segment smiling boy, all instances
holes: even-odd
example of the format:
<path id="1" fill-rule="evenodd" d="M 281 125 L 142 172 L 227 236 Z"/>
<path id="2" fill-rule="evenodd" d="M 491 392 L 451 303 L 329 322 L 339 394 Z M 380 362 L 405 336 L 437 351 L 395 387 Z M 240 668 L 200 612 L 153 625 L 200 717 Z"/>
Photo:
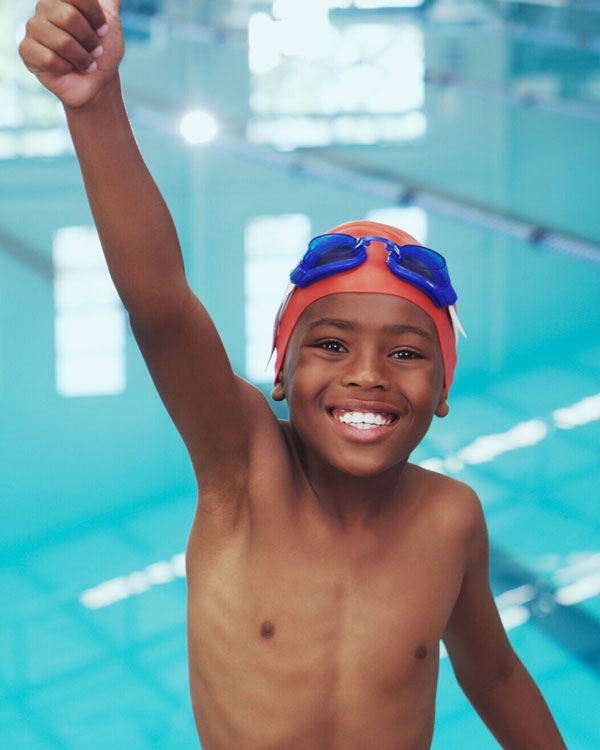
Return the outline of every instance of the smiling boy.
<path id="1" fill-rule="evenodd" d="M 303 268 L 276 326 L 277 372 L 273 398 L 288 401 L 290 421 L 277 421 L 261 392 L 234 374 L 210 317 L 187 284 L 177 238 L 169 213 L 135 145 L 122 100 L 117 70 L 124 50 L 117 0 L 45 0 L 39 4 L 19 50 L 27 66 L 63 102 L 94 217 L 114 282 L 128 311 L 135 336 L 159 392 L 188 449 L 198 483 L 198 505 L 187 548 L 189 669 L 193 707 L 202 747 L 213 750 L 427 750 L 433 735 L 440 638 L 444 640 L 460 685 L 493 734 L 506 750 L 563 750 L 565 746 L 541 694 L 507 640 L 488 583 L 488 538 L 480 502 L 468 486 L 407 462 L 411 452 L 424 436 L 434 415 L 445 417 L 456 357 L 454 330 L 458 324 L 442 283 L 408 282 L 400 260 L 412 245 L 415 259 L 432 258 L 409 236 L 393 228 L 365 223 L 347 223 L 315 241 L 318 258 L 333 273 L 308 280 L 312 268 Z M 364 249 L 367 255 L 349 270 L 331 269 L 347 253 L 355 260 Z M 438 272 L 427 266 L 421 277 L 430 280 Z"/>

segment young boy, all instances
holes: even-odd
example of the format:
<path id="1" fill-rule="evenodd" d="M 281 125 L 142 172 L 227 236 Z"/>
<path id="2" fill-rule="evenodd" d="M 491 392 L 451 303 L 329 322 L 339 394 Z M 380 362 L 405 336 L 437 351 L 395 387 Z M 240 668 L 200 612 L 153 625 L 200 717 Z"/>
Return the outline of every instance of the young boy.
<path id="1" fill-rule="evenodd" d="M 132 329 L 161 396 L 187 447 L 199 485 L 198 506 L 187 549 L 189 663 L 192 699 L 199 737 L 206 750 L 427 750 L 433 735 L 439 640 L 443 638 L 461 687 L 495 737 L 506 750 L 561 750 L 566 747 L 539 690 L 507 641 L 489 586 L 487 533 L 480 502 L 466 485 L 408 463 L 408 456 L 426 432 L 434 415 L 445 417 L 455 361 L 453 294 L 442 259 L 402 232 L 381 225 L 351 223 L 312 241 L 311 252 L 294 272 L 297 284 L 278 318 L 275 399 L 288 399 L 290 421 L 278 421 L 260 392 L 234 374 L 210 317 L 187 285 L 175 227 L 136 146 L 120 94 L 118 66 L 124 51 L 117 0 L 42 0 L 19 49 L 27 66 L 64 104 L 94 217 L 114 282 L 129 313 Z"/>

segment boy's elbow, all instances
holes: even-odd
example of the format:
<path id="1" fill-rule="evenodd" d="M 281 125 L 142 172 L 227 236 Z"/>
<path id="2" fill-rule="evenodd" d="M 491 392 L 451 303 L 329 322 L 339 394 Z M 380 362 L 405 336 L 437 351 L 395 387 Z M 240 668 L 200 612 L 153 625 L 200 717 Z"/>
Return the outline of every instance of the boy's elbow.
<path id="1" fill-rule="evenodd" d="M 465 694 L 471 699 L 485 698 L 498 689 L 508 685 L 516 672 L 522 664 L 519 658 L 512 648 L 502 658 L 494 664 L 479 669 L 466 675 L 456 674 L 457 681 Z"/>

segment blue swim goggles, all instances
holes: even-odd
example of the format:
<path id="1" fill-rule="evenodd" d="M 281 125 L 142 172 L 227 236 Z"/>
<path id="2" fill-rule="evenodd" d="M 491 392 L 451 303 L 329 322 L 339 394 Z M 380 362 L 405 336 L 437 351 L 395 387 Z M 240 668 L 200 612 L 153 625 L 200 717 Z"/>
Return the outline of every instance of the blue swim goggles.
<path id="1" fill-rule="evenodd" d="M 367 247 L 373 242 L 382 242 L 388 252 L 386 263 L 391 272 L 401 279 L 416 287 L 429 296 L 436 306 L 440 308 L 453 306 L 457 299 L 457 295 L 451 284 L 445 260 L 443 256 L 431 249 L 416 245 L 406 245 L 400 246 L 386 238 L 371 236 L 357 238 L 346 234 L 324 234 L 316 237 L 310 241 L 307 252 L 290 274 L 290 280 L 293 284 L 304 288 L 316 281 L 337 273 L 355 268 L 367 259 Z"/>

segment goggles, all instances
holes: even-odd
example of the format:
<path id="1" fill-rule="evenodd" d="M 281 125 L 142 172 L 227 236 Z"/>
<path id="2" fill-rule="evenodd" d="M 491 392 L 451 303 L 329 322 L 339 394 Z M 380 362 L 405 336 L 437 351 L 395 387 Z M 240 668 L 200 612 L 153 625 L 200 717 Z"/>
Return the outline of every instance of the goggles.
<path id="1" fill-rule="evenodd" d="M 382 242 L 388 253 L 386 263 L 390 271 L 398 277 L 423 291 L 439 308 L 450 307 L 456 303 L 457 295 L 451 284 L 445 260 L 442 255 L 428 248 L 417 245 L 406 245 L 400 246 L 386 238 L 371 236 L 357 238 L 346 234 L 324 234 L 316 237 L 310 241 L 307 252 L 290 274 L 290 283 L 304 288 L 316 281 L 353 268 L 363 263 L 367 257 L 367 247 L 373 242 Z"/>

